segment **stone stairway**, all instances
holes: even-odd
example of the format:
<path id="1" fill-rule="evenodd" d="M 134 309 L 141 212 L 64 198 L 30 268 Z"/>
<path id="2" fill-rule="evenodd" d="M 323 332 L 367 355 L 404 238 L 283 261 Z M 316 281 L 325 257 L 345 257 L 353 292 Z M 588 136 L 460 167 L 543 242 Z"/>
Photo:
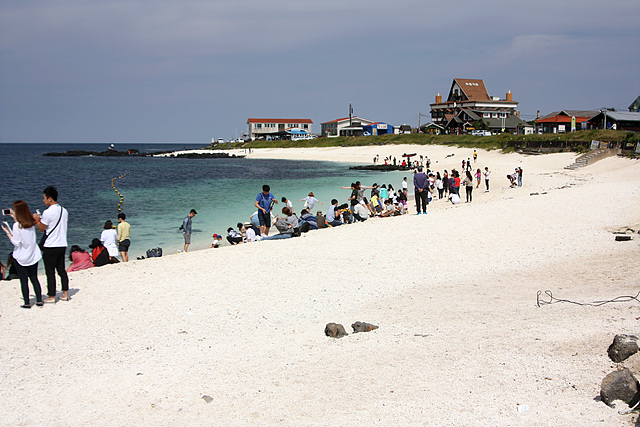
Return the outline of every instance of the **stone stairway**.
<path id="1" fill-rule="evenodd" d="M 618 154 L 618 149 L 597 149 L 590 152 L 577 157 L 574 163 L 570 165 L 565 167 L 565 169 L 570 170 L 574 170 L 596 162 L 597 161 L 607 157 L 613 156 Z"/>

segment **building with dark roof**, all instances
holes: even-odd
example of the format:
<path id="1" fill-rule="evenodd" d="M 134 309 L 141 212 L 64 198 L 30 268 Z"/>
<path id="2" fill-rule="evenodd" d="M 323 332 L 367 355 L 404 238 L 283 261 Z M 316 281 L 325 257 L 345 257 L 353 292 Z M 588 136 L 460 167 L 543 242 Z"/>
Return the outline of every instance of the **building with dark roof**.
<path id="1" fill-rule="evenodd" d="M 588 121 L 589 127 L 595 129 L 610 129 L 640 132 L 640 112 L 627 112 L 607 111 L 605 110 L 592 117 Z"/>
<path id="2" fill-rule="evenodd" d="M 482 126 L 495 132 L 515 132 L 529 125 L 520 118 L 520 114 L 517 110 L 518 102 L 514 101 L 512 93 L 508 91 L 504 99 L 489 95 L 482 79 L 461 79 L 457 78 L 453 81 L 446 101 L 442 101 L 442 97 L 438 92 L 435 103 L 430 104 L 432 123 L 441 126 L 451 133 L 463 133 L 475 128 L 474 123 L 482 122 Z"/>
<path id="3" fill-rule="evenodd" d="M 561 111 L 556 111 L 536 119 L 536 131 L 544 133 L 563 133 L 572 131 L 572 121 L 575 120 L 574 124 L 577 130 L 583 130 L 587 129 L 589 119 L 598 114 L 600 111 L 582 110 L 563 110 Z"/>

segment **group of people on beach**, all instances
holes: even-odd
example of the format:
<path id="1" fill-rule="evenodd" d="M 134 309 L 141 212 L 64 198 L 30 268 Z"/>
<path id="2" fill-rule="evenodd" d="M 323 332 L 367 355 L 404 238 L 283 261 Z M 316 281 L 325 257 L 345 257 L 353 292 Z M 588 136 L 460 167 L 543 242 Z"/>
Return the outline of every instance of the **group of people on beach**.
<path id="1" fill-rule="evenodd" d="M 318 201 L 312 191 L 307 197 L 297 200 L 305 204 L 299 216 L 294 212 L 292 202 L 284 196 L 280 201 L 285 205 L 281 211 L 282 215 L 273 215 L 273 208 L 278 201 L 267 184 L 263 186 L 263 191 L 257 195 L 254 205 L 257 209 L 247 222 L 238 222 L 236 228 L 228 227 L 226 240 L 231 245 L 254 242 L 260 240 L 284 239 L 297 236 L 310 230 L 337 226 L 365 221 L 370 218 L 402 215 L 408 213 L 408 184 L 407 177 L 403 177 L 402 188 L 396 191 L 392 184 L 366 186 L 359 181 L 339 188 L 352 190 L 345 203 L 339 204 L 338 199 L 332 199 L 326 214 L 320 211 L 313 215 L 313 208 Z M 420 156 L 420 161 L 416 161 L 413 180 L 416 211 L 418 215 L 427 214 L 427 205 L 436 199 L 445 199 L 455 205 L 461 202 L 460 188 L 465 187 L 466 203 L 473 202 L 473 190 L 479 188 L 484 180 L 485 192 L 489 192 L 491 171 L 486 165 L 483 170 L 472 166 L 471 157 L 462 160 L 462 173 L 456 169 L 440 171 L 424 170 L 423 162 L 431 163 L 426 156 Z M 522 168 L 517 167 L 515 172 L 507 177 L 511 180 L 515 179 L 516 185 L 522 186 Z M 216 248 L 221 246 L 222 236 L 214 233 L 212 247 Z M 272 223 L 278 231 L 278 235 L 269 235 Z M 474 150 L 473 163 L 477 162 L 478 152 Z M 392 157 L 385 157 L 384 162 L 391 161 Z M 368 200 L 364 194 L 370 189 Z M 378 154 L 373 161 L 379 161 Z"/>
<path id="2" fill-rule="evenodd" d="M 15 220 L 12 226 L 5 220 L 2 225 L 2 229 L 13 244 L 13 250 L 8 259 L 6 266 L 1 264 L 0 279 L 4 279 L 6 274 L 8 279 L 19 278 L 24 303 L 20 307 L 28 309 L 32 307 L 29 292 L 29 282 L 31 282 L 35 295 L 35 305 L 40 307 L 48 303 L 56 303 L 56 275 L 60 277 L 62 292 L 59 301 L 69 301 L 69 279 L 67 273 L 117 262 L 118 251 L 124 263 L 128 261 L 128 255 L 130 227 L 123 212 L 118 215 L 119 224 L 116 230 L 110 220 L 106 221 L 100 238 L 94 238 L 89 246 L 92 250 L 90 254 L 77 245 L 71 246 L 69 255 L 70 265 L 66 268 L 68 211 L 58 203 L 58 192 L 55 186 L 48 186 L 43 191 L 43 203 L 46 208 L 41 215 L 39 209 L 33 214 L 25 201 L 19 200 L 14 202 L 11 209 L 2 210 L 4 214 Z M 47 282 L 47 295 L 44 299 L 37 273 L 40 259 L 44 264 Z M 44 232 L 38 244 L 36 240 L 36 231 Z"/>

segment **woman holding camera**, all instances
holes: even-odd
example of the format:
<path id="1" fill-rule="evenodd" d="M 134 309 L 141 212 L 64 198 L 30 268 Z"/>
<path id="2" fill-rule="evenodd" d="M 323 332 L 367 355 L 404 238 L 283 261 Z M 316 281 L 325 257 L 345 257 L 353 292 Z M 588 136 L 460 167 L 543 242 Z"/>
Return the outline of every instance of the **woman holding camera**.
<path id="1" fill-rule="evenodd" d="M 36 297 L 36 306 L 43 306 L 41 291 L 41 287 L 37 275 L 37 271 L 38 263 L 42 256 L 36 241 L 35 226 L 36 222 L 26 202 L 20 200 L 13 203 L 12 209 L 10 214 L 15 221 L 11 230 L 4 223 L 2 227 L 14 246 L 13 255 L 21 285 L 22 295 L 25 304 L 20 307 L 28 309 L 31 308 L 29 294 L 28 279 L 32 283 Z"/>

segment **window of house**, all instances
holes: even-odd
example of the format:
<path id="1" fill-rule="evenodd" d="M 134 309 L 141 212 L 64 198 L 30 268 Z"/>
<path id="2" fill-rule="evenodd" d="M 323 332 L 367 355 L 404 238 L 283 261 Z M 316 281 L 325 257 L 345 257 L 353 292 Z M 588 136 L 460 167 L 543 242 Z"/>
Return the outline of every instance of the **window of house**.
<path id="1" fill-rule="evenodd" d="M 484 112 L 483 114 L 483 118 L 490 118 L 491 114 L 487 112 Z"/>
<path id="2" fill-rule="evenodd" d="M 493 113 L 491 114 L 492 118 L 498 118 L 498 113 Z"/>
<path id="3" fill-rule="evenodd" d="M 308 129 L 308 124 L 304 124 L 303 127 L 303 129 Z"/>
<path id="4" fill-rule="evenodd" d="M 507 117 L 507 113 L 505 112 L 501 112 L 500 114 L 499 112 L 499 117 L 501 118 L 505 118 Z"/>
<path id="5" fill-rule="evenodd" d="M 258 124 L 255 124 L 256 129 L 260 129 L 262 128 L 262 124 L 260 123 L 256 123 Z"/>

